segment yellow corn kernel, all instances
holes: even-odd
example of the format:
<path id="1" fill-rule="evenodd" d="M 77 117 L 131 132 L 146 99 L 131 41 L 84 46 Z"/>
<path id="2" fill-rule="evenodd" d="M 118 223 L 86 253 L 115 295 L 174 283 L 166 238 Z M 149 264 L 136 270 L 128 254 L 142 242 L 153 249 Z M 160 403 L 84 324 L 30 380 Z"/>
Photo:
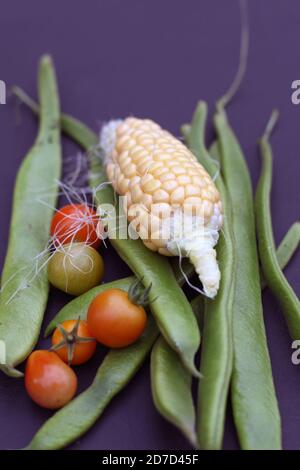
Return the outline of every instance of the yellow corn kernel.
<path id="1" fill-rule="evenodd" d="M 131 117 L 121 121 L 112 121 L 103 127 L 100 138 L 100 144 L 104 150 L 107 175 L 116 191 L 123 196 L 127 196 L 128 219 L 134 223 L 145 245 L 150 249 L 167 256 L 178 254 L 189 257 L 194 264 L 203 285 L 204 291 L 209 297 L 214 297 L 218 289 L 220 277 L 214 247 L 218 239 L 218 233 L 222 224 L 222 205 L 219 192 L 211 178 L 189 149 L 181 142 L 149 119 L 143 120 Z M 185 228 L 181 215 L 188 209 L 190 226 Z"/>

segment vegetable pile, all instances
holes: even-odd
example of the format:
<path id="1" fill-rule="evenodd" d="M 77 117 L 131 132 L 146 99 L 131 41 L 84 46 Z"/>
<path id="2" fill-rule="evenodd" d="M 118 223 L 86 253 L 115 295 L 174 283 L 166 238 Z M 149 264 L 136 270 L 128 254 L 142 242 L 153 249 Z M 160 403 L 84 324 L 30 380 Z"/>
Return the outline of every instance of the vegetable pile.
<path id="1" fill-rule="evenodd" d="M 278 300 L 293 339 L 300 339 L 300 302 L 282 271 L 297 249 L 300 239 L 300 222 L 294 223 L 277 249 L 274 244 L 270 203 L 272 176 L 272 153 L 270 138 L 278 116 L 274 111 L 259 144 L 262 161 L 262 169 L 255 198 L 245 157 L 227 116 L 226 108 L 235 93 L 237 84 L 217 103 L 214 119 L 216 138 L 208 150 L 205 143 L 207 105 L 199 101 L 190 123 L 182 125 L 183 143 L 149 119 L 130 118 L 107 122 L 98 136 L 77 119 L 60 113 L 56 78 L 51 57 L 43 56 L 39 68 L 39 105 L 17 87 L 12 91 L 39 116 L 40 127 L 36 142 L 24 160 L 17 176 L 8 250 L 1 279 L 0 312 L 0 339 L 6 343 L 7 364 L 0 366 L 3 372 L 13 377 L 24 377 L 26 391 L 34 402 L 45 408 L 58 409 L 33 437 L 26 449 L 60 449 L 75 441 L 95 423 L 114 396 L 126 386 L 151 352 L 151 386 L 154 405 L 161 415 L 182 431 L 193 447 L 212 450 L 222 448 L 225 415 L 229 394 L 241 449 L 281 449 L 281 422 L 265 332 L 262 303 L 262 289 L 268 286 Z M 61 130 L 83 148 L 89 167 L 89 196 L 80 201 L 76 192 L 61 181 Z M 52 335 L 48 350 L 33 350 L 38 339 L 48 296 L 49 284 L 75 297 L 58 312 L 46 329 L 46 336 Z M 103 284 L 104 264 L 100 251 L 104 249 L 106 238 L 132 271 L 132 276 Z M 110 348 L 89 388 L 76 396 L 77 385 L 76 366 L 84 364 L 94 355 L 98 343 Z M 57 198 L 62 187 L 68 198 L 68 204 L 57 208 Z M 191 302 L 181 288 L 185 283 L 193 288 L 194 298 Z M 198 384 L 198 398 L 195 404 L 192 392 L 193 382 Z M 36 188 L 43 188 L 43 202 L 33 195 Z M 131 235 L 122 237 L 122 223 Z M 26 360 L 24 375 L 17 367 Z M 119 217 L 119 205 L 123 206 L 125 216 Z M 200 350 L 200 365 L 195 362 L 195 356 Z M 24 241 L 20 250 L 18 240 L 21 235 Z"/>

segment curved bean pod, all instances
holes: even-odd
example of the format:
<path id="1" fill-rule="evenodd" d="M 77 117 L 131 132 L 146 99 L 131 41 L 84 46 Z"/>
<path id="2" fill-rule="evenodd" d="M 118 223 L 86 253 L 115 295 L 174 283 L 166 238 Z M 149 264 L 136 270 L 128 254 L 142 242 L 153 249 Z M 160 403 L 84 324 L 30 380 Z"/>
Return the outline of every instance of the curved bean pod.
<path id="1" fill-rule="evenodd" d="M 134 344 L 125 348 L 112 350 L 107 355 L 99 368 L 92 384 L 87 389 L 49 419 L 45 423 L 39 430 L 25 450 L 51 450 L 60 449 L 73 442 L 85 433 L 96 421 L 102 414 L 106 407 L 115 395 L 124 388 L 140 367 L 149 352 L 157 337 L 158 331 L 152 318 L 149 317 L 146 330 L 140 339 Z"/>
<path id="2" fill-rule="evenodd" d="M 234 419 L 239 439 L 242 449 L 281 449 L 281 425 L 265 332 L 261 296 L 260 276 L 255 231 L 254 211 L 251 182 L 247 166 L 242 151 L 236 138 L 230 127 L 224 110 L 220 108 L 215 117 L 215 123 L 221 155 L 221 165 L 225 183 L 230 194 L 233 210 L 233 227 L 236 244 L 237 269 L 233 308 L 233 327 L 234 361 L 231 388 L 231 394 Z"/>
<path id="3" fill-rule="evenodd" d="M 270 198 L 272 179 L 272 150 L 269 142 L 269 138 L 276 118 L 276 114 L 273 114 L 269 123 L 266 131 L 260 141 L 260 149 L 262 161 L 262 168 L 261 173 L 257 187 L 255 199 L 255 206 L 257 226 L 258 243 L 263 273 L 268 285 L 279 302 L 284 314 L 289 330 L 290 334 L 293 339 L 300 339 L 300 303 L 298 298 L 280 268 L 276 255 L 273 233 L 270 204 Z"/>
<path id="4" fill-rule="evenodd" d="M 152 350 L 151 357 L 151 383 L 152 395 L 155 406 L 162 416 L 180 429 L 195 448 L 197 440 L 195 429 L 196 416 L 191 389 L 192 381 L 192 376 L 182 364 L 174 350 L 169 347 L 162 336 L 156 342 Z"/>
<path id="5" fill-rule="evenodd" d="M 215 140 L 211 145 L 209 148 L 209 153 L 212 158 L 220 163 L 221 163 L 221 158 L 219 144 L 218 140 Z"/>
<path id="6" fill-rule="evenodd" d="M 29 354 L 37 341 L 48 297 L 48 285 L 47 270 L 43 266 L 37 276 L 33 267 L 34 261 L 39 254 L 44 252 L 48 244 L 51 219 L 53 214 L 51 207 L 55 207 L 57 197 L 61 166 L 60 130 L 59 123 L 59 103 L 54 69 L 50 58 L 46 56 L 41 59 L 39 69 L 39 91 L 41 103 L 41 114 L 39 132 L 34 145 L 23 161 L 18 173 L 15 186 L 12 216 L 8 248 L 1 280 L 2 290 L 0 300 L 0 339 L 6 343 L 6 355 L 7 365 L 0 368 L 5 372 L 15 376 L 21 375 L 12 368 L 22 362 Z M 38 200 L 43 199 L 43 204 Z M 42 259 L 41 264 L 46 260 Z"/>
<path id="7" fill-rule="evenodd" d="M 280 244 L 276 251 L 276 256 L 280 267 L 283 268 L 287 265 L 298 247 L 300 242 L 300 222 L 295 222 L 290 228 L 280 243 Z"/>
<path id="8" fill-rule="evenodd" d="M 181 289 L 177 283 L 169 263 L 166 258 L 150 251 L 143 244 L 141 240 L 123 239 L 118 237 L 118 232 L 115 237 L 110 239 L 111 243 L 120 256 L 128 265 L 137 277 L 142 279 L 146 287 L 152 284 L 152 292 L 156 300 L 152 303 L 151 310 L 163 335 L 168 343 L 179 355 L 183 363 L 192 374 L 199 377 L 199 373 L 194 364 L 194 357 L 200 345 L 200 333 L 190 305 Z M 112 187 L 107 182 L 107 177 L 98 153 L 93 149 L 98 140 L 97 136 L 83 124 L 64 114 L 61 122 L 63 130 L 77 142 L 90 152 L 91 160 L 91 171 L 90 186 L 94 191 L 97 204 L 109 204 L 116 206 L 115 197 Z M 25 101 L 35 113 L 39 110 L 30 98 Z M 20 94 L 19 89 L 15 87 L 15 93 L 23 102 L 25 93 Z"/>
<path id="9" fill-rule="evenodd" d="M 197 447 L 196 422 L 196 416 L 191 388 L 192 382 L 192 375 L 184 368 L 175 352 L 170 348 L 164 339 L 160 336 L 152 350 L 151 359 L 151 385 L 153 401 L 157 409 L 162 416 L 181 430 L 193 447 Z M 199 295 L 190 303 L 198 321 L 201 331 L 203 322 L 204 299 L 202 295 Z M 179 283 L 182 281 L 182 274 L 179 270 L 177 279 Z M 187 270 L 191 269 L 192 265 L 186 265 Z M 175 265 L 176 270 L 178 265 Z"/>
<path id="10" fill-rule="evenodd" d="M 276 255 L 279 267 L 283 270 L 289 262 L 297 250 L 300 242 L 300 222 L 295 222 L 289 229 L 280 243 L 276 251 Z M 261 282 L 262 288 L 266 287 L 266 281 L 263 275 L 261 275 Z"/>
<path id="11" fill-rule="evenodd" d="M 201 449 L 220 449 L 222 445 L 226 407 L 232 368 L 233 351 L 232 336 L 232 322 L 233 294 L 235 275 L 235 257 L 234 238 L 232 233 L 231 206 L 227 191 L 219 174 L 215 182 L 221 194 L 225 217 L 224 225 L 217 248 L 217 253 L 221 274 L 221 283 L 219 293 L 214 301 L 205 300 L 204 320 L 200 371 L 203 377 L 199 382 L 198 415 L 198 441 Z M 204 130 L 207 111 L 205 103 L 200 102 L 195 111 L 188 140 L 189 146 L 212 177 L 217 174 L 218 168 L 207 152 L 204 142 Z"/>

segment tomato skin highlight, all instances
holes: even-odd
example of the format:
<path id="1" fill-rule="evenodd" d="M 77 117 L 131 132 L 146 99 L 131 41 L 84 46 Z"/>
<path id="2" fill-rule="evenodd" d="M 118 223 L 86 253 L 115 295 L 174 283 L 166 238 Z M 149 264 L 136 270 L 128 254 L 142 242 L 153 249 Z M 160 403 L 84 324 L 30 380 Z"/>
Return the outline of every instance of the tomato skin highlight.
<path id="1" fill-rule="evenodd" d="M 50 233 L 55 245 L 64 245 L 73 242 L 82 242 L 87 244 L 96 249 L 101 245 L 101 239 L 97 237 L 103 233 L 103 228 L 101 232 L 101 222 L 95 210 L 85 204 L 70 204 L 58 209 L 58 210 L 53 217 L 51 224 Z M 97 232 L 97 224 L 98 226 L 98 235 Z"/>
<path id="2" fill-rule="evenodd" d="M 96 350 L 96 341 L 92 341 L 87 342 L 77 343 L 74 349 L 71 365 L 79 365 L 84 363 L 88 361 L 94 354 Z M 88 338 L 92 336 L 89 330 L 88 325 L 86 321 L 80 320 L 79 325 L 77 332 L 78 337 L 83 338 Z M 52 345 L 54 346 L 63 341 L 63 334 L 57 327 L 52 336 Z M 65 363 L 68 363 L 68 357 L 67 346 L 63 346 L 63 347 L 54 351 Z M 76 320 L 67 320 L 61 323 L 61 325 L 66 332 L 71 332 L 75 326 L 77 322 Z"/>
<path id="3" fill-rule="evenodd" d="M 133 304 L 128 296 L 127 292 L 117 289 L 109 289 L 96 297 L 90 305 L 87 316 L 88 327 L 92 334 L 100 343 L 112 348 L 119 348 L 127 346 L 135 342 L 140 337 L 144 330 L 147 322 L 147 316 L 143 307 Z"/>
<path id="4" fill-rule="evenodd" d="M 77 388 L 77 378 L 73 370 L 61 360 L 59 356 L 53 352 L 44 350 L 35 350 L 29 357 L 26 364 L 25 375 L 25 387 L 28 394 L 35 403 L 44 408 L 51 409 L 59 409 L 68 403 L 75 395 Z"/>

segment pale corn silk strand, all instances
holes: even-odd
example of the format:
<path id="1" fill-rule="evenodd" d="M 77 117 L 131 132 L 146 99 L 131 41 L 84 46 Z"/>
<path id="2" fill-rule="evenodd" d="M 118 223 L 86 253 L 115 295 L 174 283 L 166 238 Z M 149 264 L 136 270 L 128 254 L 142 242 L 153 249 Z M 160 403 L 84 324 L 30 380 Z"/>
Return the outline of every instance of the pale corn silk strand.
<path id="1" fill-rule="evenodd" d="M 99 217 L 84 211 L 76 217 L 64 214 L 61 210 L 51 206 L 43 200 L 43 196 L 49 195 L 52 188 L 37 188 L 33 193 L 33 197 L 39 203 L 51 209 L 55 212 L 63 215 L 64 219 L 57 224 L 56 230 L 54 235 L 50 236 L 45 248 L 34 257 L 28 265 L 23 267 L 18 270 L 1 286 L 0 293 L 4 291 L 7 287 L 20 272 L 24 272 L 23 280 L 6 301 L 6 306 L 17 296 L 19 292 L 28 288 L 46 267 L 56 252 L 60 252 L 64 253 L 63 263 L 66 280 L 66 290 L 68 286 L 68 278 L 66 265 L 67 259 L 73 268 L 79 272 L 85 274 L 89 274 L 93 269 L 94 262 L 91 256 L 87 253 L 83 251 L 83 255 L 88 259 L 89 268 L 84 271 L 74 262 L 71 247 L 76 241 L 77 234 L 82 228 L 87 228 L 87 239 L 90 235 L 91 225 Z M 69 205 L 81 204 L 85 205 L 88 209 L 94 207 L 94 193 L 100 188 L 98 187 L 91 190 L 88 186 L 84 186 L 84 180 L 87 174 L 89 155 L 80 153 L 75 157 L 70 157 L 64 160 L 64 165 L 66 164 L 64 181 L 54 181 L 53 188 L 59 186 L 59 191 L 58 195 L 64 197 Z M 67 218 L 72 221 L 67 231 L 64 228 L 64 224 Z M 101 238 L 106 247 L 102 231 L 97 230 L 98 238 Z M 84 246 L 91 246 L 92 242 L 87 241 Z M 92 196 L 92 202 L 89 202 L 88 196 Z M 100 185 L 112 184 L 109 182 L 105 182 Z M 90 152 L 94 152 L 93 148 Z"/>
<path id="2" fill-rule="evenodd" d="M 128 197 L 128 218 L 130 223 L 135 222 L 138 228 L 138 233 L 147 247 L 164 255 L 176 255 L 189 257 L 195 267 L 203 286 L 204 293 L 209 297 L 214 298 L 219 286 L 220 276 L 214 248 L 218 240 L 218 231 L 222 225 L 222 208 L 219 194 L 212 180 L 190 151 L 180 142 L 152 121 L 133 118 L 111 121 L 103 126 L 100 136 L 100 144 L 104 151 L 104 161 L 109 179 L 118 194 Z M 163 168 L 164 164 L 160 162 L 160 158 L 164 159 L 165 165 L 169 165 L 169 172 L 173 172 L 171 164 L 174 159 L 176 167 L 170 181 L 159 176 L 167 171 L 159 171 L 156 181 L 152 174 L 154 164 L 155 169 Z M 130 149 L 125 168 L 121 161 L 127 149 L 122 147 L 128 137 L 133 148 L 132 155 L 142 149 L 137 161 L 131 158 Z M 186 219 L 186 210 L 198 204 L 202 210 L 200 218 L 198 212 L 196 217 L 190 214 Z M 149 183 L 153 186 L 157 185 L 158 192 L 154 190 L 155 201 L 163 204 L 153 204 Z M 157 207 L 166 209 L 164 214 L 153 214 L 152 210 Z M 168 189 L 170 193 L 169 204 L 164 201 L 160 196 L 167 194 Z M 136 135 L 132 138 L 126 135 L 127 131 L 132 132 L 131 125 Z M 184 198 L 184 205 L 175 195 L 176 191 Z M 137 199 L 136 194 L 148 199 L 148 203 Z M 125 187 L 128 182 L 131 187 L 130 191 L 126 191 Z M 151 229 L 149 237 L 149 222 L 146 227 L 146 221 L 151 222 Z M 182 223 L 182 214 L 188 226 Z M 200 198 L 202 186 L 204 198 Z M 149 138 L 153 145 L 147 146 Z M 165 147 L 160 146 L 163 139 L 165 143 Z M 137 208 L 140 215 L 133 214 Z M 185 168 L 190 167 L 189 174 Z M 142 145 L 139 139 L 142 135 Z M 171 192 L 175 185 L 177 189 Z M 197 292 L 203 292 L 196 287 Z M 149 131 L 145 133 L 145 126 Z M 215 172 L 217 177 L 219 169 Z M 153 134 L 156 140 L 152 140 Z M 191 204 L 188 208 L 185 204 Z M 171 212 L 166 215 L 170 208 Z"/>

